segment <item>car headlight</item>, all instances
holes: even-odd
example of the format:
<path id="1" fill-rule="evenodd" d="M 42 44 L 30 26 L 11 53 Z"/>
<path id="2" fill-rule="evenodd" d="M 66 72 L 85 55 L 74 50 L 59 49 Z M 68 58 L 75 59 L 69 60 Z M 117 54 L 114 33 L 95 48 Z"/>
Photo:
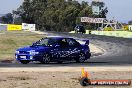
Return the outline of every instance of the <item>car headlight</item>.
<path id="1" fill-rule="evenodd" d="M 33 50 L 34 51 L 29 51 L 30 55 L 35 55 L 40 53 L 38 52 L 37 52 Z"/>
<path id="2" fill-rule="evenodd" d="M 19 54 L 19 51 L 14 52 L 17 54 Z"/>

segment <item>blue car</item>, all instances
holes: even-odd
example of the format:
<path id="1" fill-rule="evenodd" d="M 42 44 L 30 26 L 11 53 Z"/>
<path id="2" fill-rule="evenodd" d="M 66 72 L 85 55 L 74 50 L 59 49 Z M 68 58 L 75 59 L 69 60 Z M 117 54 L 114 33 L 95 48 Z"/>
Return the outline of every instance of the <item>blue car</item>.
<path id="1" fill-rule="evenodd" d="M 90 58 L 91 55 L 90 50 L 88 44 L 89 46 L 89 40 L 84 40 L 85 43 L 84 44 L 80 44 L 77 40 L 73 38 L 57 37 L 46 37 L 41 39 L 35 43 L 34 43 L 30 46 L 20 48 L 16 50 L 15 54 L 16 60 L 17 60 L 23 64 L 27 64 L 32 61 L 38 61 L 42 63 L 46 63 L 55 62 L 61 63 L 65 61 L 70 61 L 75 60 L 77 62 L 81 63 Z"/>

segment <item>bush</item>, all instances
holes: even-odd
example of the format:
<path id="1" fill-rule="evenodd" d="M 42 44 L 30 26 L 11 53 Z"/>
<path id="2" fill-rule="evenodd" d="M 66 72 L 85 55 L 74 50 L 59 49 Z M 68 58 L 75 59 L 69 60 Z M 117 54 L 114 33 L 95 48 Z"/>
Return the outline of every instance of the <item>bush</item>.
<path id="1" fill-rule="evenodd" d="M 108 27 L 104 28 L 104 31 L 113 31 L 113 28 L 111 27 Z"/>
<path id="2" fill-rule="evenodd" d="M 123 30 L 125 31 L 129 31 L 129 26 L 127 25 L 125 26 L 123 26 Z"/>

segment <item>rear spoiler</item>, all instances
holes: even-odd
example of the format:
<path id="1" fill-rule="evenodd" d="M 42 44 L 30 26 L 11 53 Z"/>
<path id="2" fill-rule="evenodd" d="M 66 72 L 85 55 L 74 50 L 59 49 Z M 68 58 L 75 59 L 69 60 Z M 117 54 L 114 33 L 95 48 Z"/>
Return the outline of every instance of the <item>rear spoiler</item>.
<path id="1" fill-rule="evenodd" d="M 89 40 L 86 40 L 85 43 L 85 45 L 89 45 Z"/>
<path id="2" fill-rule="evenodd" d="M 81 40 L 77 39 L 76 41 L 77 41 L 81 44 L 89 45 L 89 40 Z"/>

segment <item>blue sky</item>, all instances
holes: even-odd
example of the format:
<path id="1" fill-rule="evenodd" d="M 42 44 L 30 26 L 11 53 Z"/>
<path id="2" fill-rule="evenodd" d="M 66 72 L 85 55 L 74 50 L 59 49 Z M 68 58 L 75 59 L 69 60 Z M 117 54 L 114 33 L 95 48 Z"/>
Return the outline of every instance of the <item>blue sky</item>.
<path id="1" fill-rule="evenodd" d="M 5 14 L 9 12 L 12 12 L 12 10 L 16 10 L 16 8 L 17 8 L 21 5 L 24 0 L 0 0 L 0 14 Z"/>
<path id="2" fill-rule="evenodd" d="M 108 7 L 109 12 L 107 16 L 107 17 L 112 19 L 113 17 L 119 21 L 122 22 L 129 22 L 127 21 L 132 20 L 132 0 L 101 0 L 105 2 L 107 7 Z M 22 4 L 23 0 L 1 0 L 0 5 L 0 14 L 5 14 L 9 12 L 12 12 L 12 10 L 16 10 L 16 8 L 17 8 Z M 92 0 L 83 0 L 85 1 L 91 2 Z M 82 0 L 78 0 L 79 2 L 84 1 Z"/>

